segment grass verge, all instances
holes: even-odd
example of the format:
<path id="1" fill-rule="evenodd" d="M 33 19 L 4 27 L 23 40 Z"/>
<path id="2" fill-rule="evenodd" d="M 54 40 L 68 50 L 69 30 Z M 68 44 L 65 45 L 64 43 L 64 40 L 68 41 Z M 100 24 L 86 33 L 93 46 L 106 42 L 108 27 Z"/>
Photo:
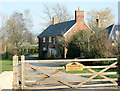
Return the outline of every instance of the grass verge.
<path id="1" fill-rule="evenodd" d="M 2 63 L 2 67 L 0 68 L 2 68 L 2 72 L 5 71 L 12 71 L 13 69 L 13 64 L 12 60 L 8 59 L 1 59 L 0 62 L 1 65 Z M 0 73 L 1 73 L 1 72 L 0 71 Z"/>

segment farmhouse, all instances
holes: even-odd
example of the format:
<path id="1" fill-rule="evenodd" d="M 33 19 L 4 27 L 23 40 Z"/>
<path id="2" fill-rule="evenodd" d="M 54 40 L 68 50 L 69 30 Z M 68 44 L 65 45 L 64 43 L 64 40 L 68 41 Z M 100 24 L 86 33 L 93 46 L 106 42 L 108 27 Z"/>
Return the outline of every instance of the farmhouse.
<path id="1" fill-rule="evenodd" d="M 53 17 L 53 24 L 52 24 L 45 29 L 38 37 L 39 43 L 39 57 L 42 58 L 44 57 L 46 53 L 49 53 L 50 56 L 52 56 L 56 57 L 57 51 L 56 43 L 57 43 L 56 37 L 59 36 L 63 37 L 64 39 L 65 37 L 65 41 L 66 41 L 72 37 L 73 35 L 74 34 L 81 30 L 84 30 L 90 32 L 92 31 L 90 29 L 84 21 L 84 11 L 82 11 L 78 8 L 79 9 L 75 11 L 75 18 L 74 20 L 58 23 L 57 22 L 57 18 Z M 65 52 L 64 54 L 66 55 L 64 56 L 66 59 L 67 48 L 64 48 Z"/>

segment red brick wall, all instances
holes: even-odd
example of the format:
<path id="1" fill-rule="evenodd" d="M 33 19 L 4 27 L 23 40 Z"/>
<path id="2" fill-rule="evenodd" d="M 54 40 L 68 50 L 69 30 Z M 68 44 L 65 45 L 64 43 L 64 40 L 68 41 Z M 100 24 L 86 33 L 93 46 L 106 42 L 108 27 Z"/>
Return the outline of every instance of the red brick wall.
<path id="1" fill-rule="evenodd" d="M 58 24 L 58 21 L 56 17 L 53 17 L 53 24 L 54 26 L 57 22 Z"/>
<path id="2" fill-rule="evenodd" d="M 54 47 L 56 43 L 54 45 L 53 41 L 53 38 L 55 38 L 55 37 L 51 37 L 51 42 L 49 42 L 49 37 L 45 37 L 45 42 L 43 42 L 43 37 L 39 38 L 39 45 L 40 51 L 43 51 L 43 47 L 44 47 L 48 48 L 46 49 Z"/>
<path id="3" fill-rule="evenodd" d="M 43 56 L 42 52 L 43 52 L 43 47 L 46 47 L 47 49 L 46 52 L 48 51 L 48 49 L 53 47 L 56 46 L 56 41 L 55 41 L 55 44 L 53 44 L 53 38 L 55 38 L 55 37 L 51 37 L 51 42 L 49 42 L 49 37 L 45 37 L 45 42 L 43 42 L 43 37 L 41 37 L 39 38 L 39 58 L 43 58 L 43 57 L 41 57 L 41 54 Z M 56 40 L 56 39 L 55 40 Z M 45 52 L 45 51 L 44 52 Z"/>
<path id="4" fill-rule="evenodd" d="M 78 22 L 84 22 L 84 11 L 76 10 L 75 13 L 75 21 Z"/>
<path id="5" fill-rule="evenodd" d="M 71 38 L 73 35 L 74 34 L 81 30 L 85 30 L 89 32 L 91 32 L 91 30 L 83 23 L 76 23 L 76 25 L 65 35 L 65 39 L 66 41 L 70 39 L 71 39 Z M 74 31 L 75 31 L 75 32 L 74 33 Z"/>

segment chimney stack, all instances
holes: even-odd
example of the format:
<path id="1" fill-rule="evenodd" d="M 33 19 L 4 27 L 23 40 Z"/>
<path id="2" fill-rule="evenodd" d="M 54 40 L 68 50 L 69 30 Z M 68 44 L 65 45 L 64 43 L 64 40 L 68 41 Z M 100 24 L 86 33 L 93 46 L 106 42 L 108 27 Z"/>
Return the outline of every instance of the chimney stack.
<path id="1" fill-rule="evenodd" d="M 80 23 L 84 23 L 84 11 L 80 11 L 80 8 L 78 6 L 78 10 L 75 11 L 75 21 Z"/>
<path id="2" fill-rule="evenodd" d="M 53 17 L 53 24 L 54 26 L 57 22 L 57 18 L 55 17 Z"/>
<path id="3" fill-rule="evenodd" d="M 99 15 L 97 19 L 96 20 L 98 28 L 99 27 L 101 27 L 101 21 L 99 17 Z"/>

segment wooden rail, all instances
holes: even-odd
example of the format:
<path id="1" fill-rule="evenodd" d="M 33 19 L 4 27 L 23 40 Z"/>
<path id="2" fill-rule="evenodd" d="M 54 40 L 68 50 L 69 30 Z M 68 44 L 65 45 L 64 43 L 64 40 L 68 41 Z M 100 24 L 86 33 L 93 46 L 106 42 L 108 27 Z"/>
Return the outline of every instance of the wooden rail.
<path id="1" fill-rule="evenodd" d="M 78 73 L 80 74 L 76 73 L 78 74 L 57 74 L 53 76 L 60 76 L 58 77 L 67 76 L 85 76 L 94 75 L 94 73 Z M 47 75 L 25 75 L 23 76 L 27 78 L 30 77 L 39 77 L 37 78 L 41 77 L 45 77 Z M 102 75 L 114 75 L 118 73 L 116 72 L 104 72 L 106 73 L 102 73 Z"/>
<path id="2" fill-rule="evenodd" d="M 24 67 L 25 63 L 23 63 L 25 62 L 21 63 L 21 88 L 23 89 L 25 85 L 25 72 Z M 25 60 L 25 56 L 21 56 L 21 62 Z"/>
<path id="3" fill-rule="evenodd" d="M 117 66 L 118 64 L 117 71 L 119 75 L 118 80 L 118 85 L 120 88 L 120 55 L 117 61 L 118 62 Z"/>
<path id="4" fill-rule="evenodd" d="M 23 89 L 52 89 L 65 88 L 70 88 L 67 86 L 54 86 L 50 87 L 35 87 L 29 88 L 31 87 L 26 87 Z M 93 85 L 83 85 L 80 87 L 97 87 L 110 86 L 117 86 L 119 84 L 95 84 Z"/>
<path id="5" fill-rule="evenodd" d="M 13 89 L 15 89 L 15 90 L 19 88 L 18 75 L 18 56 L 15 55 L 13 58 Z"/>
<path id="6" fill-rule="evenodd" d="M 109 79 L 91 79 L 93 80 L 89 80 L 89 82 L 94 81 L 94 82 L 97 81 L 109 81 Z M 56 81 L 57 82 L 53 82 L 49 81 L 48 82 L 44 82 L 38 83 L 37 84 L 51 84 L 60 83 Z M 36 84 L 36 82 L 37 81 L 25 81 L 25 84 Z M 71 82 L 69 83 L 76 82 L 82 82 L 86 80 L 78 80 L 76 81 L 65 81 L 67 82 Z M 115 79 L 111 78 L 110 80 L 117 81 L 117 78 L 113 78 Z"/>
<path id="7" fill-rule="evenodd" d="M 25 62 L 30 63 L 43 63 L 56 62 L 72 62 L 73 61 L 78 62 L 82 62 L 95 61 L 116 61 L 118 59 L 116 58 L 102 58 L 100 59 L 73 59 L 59 60 L 36 60 L 32 61 L 34 60 L 29 60 L 21 61 L 21 63 Z"/>
<path id="8" fill-rule="evenodd" d="M 38 69 L 51 70 L 61 69 L 65 69 L 64 65 L 63 67 L 41 67 L 39 68 L 38 66 Z M 106 66 L 86 66 L 82 67 L 85 69 L 92 68 L 104 68 L 108 66 L 110 65 L 108 65 Z M 30 67 L 28 67 L 24 69 L 27 70 L 35 70 Z M 110 68 L 116 68 L 118 66 L 113 66 Z"/>

